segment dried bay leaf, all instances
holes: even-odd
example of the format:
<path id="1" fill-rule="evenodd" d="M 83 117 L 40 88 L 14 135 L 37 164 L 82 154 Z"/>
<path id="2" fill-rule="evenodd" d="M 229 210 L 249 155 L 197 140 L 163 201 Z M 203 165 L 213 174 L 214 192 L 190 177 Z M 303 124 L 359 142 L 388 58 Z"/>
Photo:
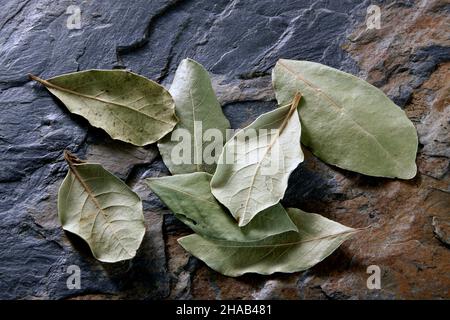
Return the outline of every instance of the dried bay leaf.
<path id="1" fill-rule="evenodd" d="M 297 228 L 281 205 L 277 204 L 263 211 L 245 227 L 240 228 L 236 222 L 226 209 L 217 201 L 211 193 L 210 186 L 211 175 L 204 172 L 198 172 L 196 173 L 184 174 L 155 178 L 146 179 L 147 183 L 154 193 L 170 208 L 177 218 L 187 225 L 198 234 L 205 238 L 212 239 L 218 239 L 243 242 L 261 240 L 267 237 L 290 231 L 297 231 Z"/>
<path id="2" fill-rule="evenodd" d="M 279 202 L 284 195 L 290 174 L 304 159 L 300 144 L 301 126 L 296 110 L 302 95 L 297 94 L 289 105 L 284 106 L 260 116 L 249 126 L 239 131 L 226 143 L 219 159 L 217 168 L 211 181 L 211 190 L 213 194 L 221 203 L 227 207 L 238 222 L 239 226 L 245 226 L 261 211 Z"/>
<path id="3" fill-rule="evenodd" d="M 69 166 L 69 171 L 60 188 L 58 196 L 58 213 L 63 229 L 80 236 L 83 240 L 87 242 L 95 258 L 103 262 L 111 263 L 133 258 L 142 241 L 145 231 L 142 202 L 138 195 L 131 190 L 126 184 L 98 164 L 84 163 L 66 151 L 64 156 Z"/>
<path id="4" fill-rule="evenodd" d="M 175 109 L 173 100 L 170 94 L 166 89 L 155 82 L 143 77 L 125 70 L 88 70 L 79 72 L 65 74 L 46 80 L 30 75 L 32 79 L 44 85 L 47 89 L 64 103 L 70 112 L 80 115 L 87 119 L 92 126 L 104 129 L 112 138 L 121 140 L 139 146 L 154 143 L 173 130 L 178 120 L 175 115 Z"/>
<path id="5" fill-rule="evenodd" d="M 172 84 L 169 90 L 175 102 L 177 116 L 180 120 L 172 134 L 167 136 L 158 143 L 158 147 L 162 156 L 164 162 L 172 174 L 189 173 L 202 171 L 213 173 L 215 169 L 217 158 L 221 152 L 225 138 L 225 130 L 230 127 L 230 123 L 224 115 L 214 92 L 208 72 L 198 63 L 190 59 L 184 59 L 178 67 Z M 205 135 L 205 131 L 212 129 L 218 131 L 222 137 L 221 139 L 214 139 Z M 190 135 L 185 138 L 189 141 L 184 141 L 180 144 L 180 138 L 173 136 L 179 134 L 178 129 L 185 130 Z M 175 148 L 180 145 L 186 146 L 182 152 L 188 152 L 187 155 L 180 156 L 179 160 L 175 161 L 175 157 L 182 151 Z M 208 157 L 213 149 L 216 151 L 214 157 Z"/>
<path id="6" fill-rule="evenodd" d="M 283 104 L 289 102 L 298 90 L 303 93 L 303 99 L 299 107 L 299 112 L 302 125 L 302 143 L 309 147 L 315 155 L 324 161 L 342 168 L 373 176 L 396 177 L 403 179 L 412 179 L 416 174 L 416 167 L 415 160 L 418 143 L 417 133 L 413 124 L 407 117 L 404 111 L 397 106 L 380 90 L 366 82 L 354 76 L 321 64 L 305 61 L 297 61 L 280 59 L 272 71 L 272 79 L 278 104 Z"/>
<path id="7" fill-rule="evenodd" d="M 206 263 L 211 268 L 225 275 L 235 277 L 248 273 L 271 274 L 277 272 L 291 273 L 305 270 L 312 267 L 326 258 L 346 240 L 359 230 L 347 227 L 316 214 L 304 212 L 298 209 L 288 209 L 289 215 L 298 228 L 298 232 L 289 232 L 267 238 L 261 241 L 249 242 L 218 241 L 203 238 L 195 234 L 180 238 L 178 241 L 183 248 Z"/>

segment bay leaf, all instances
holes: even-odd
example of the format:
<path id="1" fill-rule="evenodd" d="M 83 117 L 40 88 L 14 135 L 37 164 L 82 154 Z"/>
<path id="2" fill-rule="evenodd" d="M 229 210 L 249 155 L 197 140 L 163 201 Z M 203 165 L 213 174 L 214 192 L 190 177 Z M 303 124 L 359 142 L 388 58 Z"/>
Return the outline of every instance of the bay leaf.
<path id="1" fill-rule="evenodd" d="M 88 244 L 95 258 L 103 262 L 111 263 L 133 258 L 142 241 L 145 231 L 142 202 L 138 195 L 131 190 L 126 184 L 98 164 L 85 163 L 66 151 L 64 155 L 69 167 L 69 171 L 60 188 L 58 196 L 58 213 L 63 229 L 79 236 Z"/>
<path id="2" fill-rule="evenodd" d="M 290 174 L 304 159 L 300 144 L 301 127 L 296 109 L 302 96 L 296 95 L 290 104 L 261 115 L 251 124 L 238 132 L 226 143 L 219 159 L 217 168 L 211 181 L 211 190 L 213 194 L 221 203 L 227 207 L 238 222 L 239 226 L 245 226 L 261 211 L 279 202 L 284 195 Z"/>
<path id="3" fill-rule="evenodd" d="M 309 269 L 326 258 L 346 240 L 359 230 L 350 228 L 316 214 L 290 208 L 288 212 L 292 220 L 298 227 L 298 232 L 289 232 L 273 236 L 260 241 L 250 242 L 217 241 L 204 238 L 195 234 L 180 238 L 178 241 L 183 248 L 206 263 L 211 268 L 227 276 L 236 277 L 248 273 L 255 273 L 267 275 L 277 272 L 291 273 Z"/>
<path id="4" fill-rule="evenodd" d="M 175 102 L 176 110 L 179 121 L 174 131 L 159 142 L 158 146 L 164 162 L 172 174 L 188 173 L 202 171 L 213 173 L 215 169 L 217 159 L 221 152 L 225 138 L 225 130 L 231 126 L 224 114 L 214 92 L 208 72 L 196 61 L 189 59 L 184 59 L 178 67 L 172 84 L 169 90 Z M 213 130 L 222 137 L 215 139 L 204 134 Z M 190 135 L 184 135 L 185 140 L 180 144 L 179 134 L 183 130 Z M 176 147 L 181 145 L 185 147 L 182 151 Z M 180 156 L 181 152 L 186 152 L 188 154 Z"/>
<path id="5" fill-rule="evenodd" d="M 261 240 L 267 237 L 290 231 L 298 231 L 296 227 L 281 204 L 277 204 L 263 211 L 245 227 L 240 228 L 236 222 L 226 209 L 217 201 L 211 193 L 210 186 L 210 182 L 212 175 L 204 172 L 193 173 L 146 179 L 146 182 L 154 193 L 169 207 L 176 217 L 188 226 L 195 232 L 205 238 L 219 240 L 238 241 L 243 242 Z"/>
<path id="6" fill-rule="evenodd" d="M 47 89 L 64 103 L 70 112 L 80 115 L 87 119 L 91 125 L 105 130 L 112 138 L 124 141 L 139 146 L 154 143 L 173 130 L 177 122 L 173 100 L 170 94 L 166 89 L 155 82 L 143 77 L 125 70 L 89 70 L 61 75 L 47 80 L 30 75 L 32 79 L 44 85 Z"/>
<path id="7" fill-rule="evenodd" d="M 397 106 L 380 90 L 366 82 L 352 75 L 327 66 L 311 62 L 280 59 L 272 71 L 272 79 L 278 103 L 283 104 L 289 102 L 298 90 L 303 93 L 303 99 L 299 107 L 299 112 L 302 125 L 302 143 L 310 148 L 315 155 L 327 163 L 346 169 L 368 175 L 386 177 L 397 177 L 403 179 L 410 179 L 415 176 L 417 171 L 415 161 L 418 143 L 416 129 L 403 110 Z"/>

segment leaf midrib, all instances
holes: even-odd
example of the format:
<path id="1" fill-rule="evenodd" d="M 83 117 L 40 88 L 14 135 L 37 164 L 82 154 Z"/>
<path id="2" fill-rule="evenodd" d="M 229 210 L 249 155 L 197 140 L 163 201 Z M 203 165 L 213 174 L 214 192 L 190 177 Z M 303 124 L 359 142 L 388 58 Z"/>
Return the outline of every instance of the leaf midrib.
<path id="1" fill-rule="evenodd" d="M 353 229 L 337 233 L 308 239 L 303 239 L 299 241 L 283 243 L 279 244 L 256 245 L 249 242 L 241 242 L 249 245 L 224 245 L 220 241 L 209 240 L 209 242 L 212 242 L 217 246 L 225 248 L 275 248 L 289 246 L 294 246 L 299 244 L 311 242 L 324 240 L 326 239 L 335 238 L 343 235 L 356 233 L 361 231 L 363 229 Z M 206 246 L 208 245 L 203 245 Z"/>
<path id="2" fill-rule="evenodd" d="M 196 110 L 193 96 L 192 91 L 193 90 L 189 89 L 189 92 L 192 109 L 193 125 L 193 130 L 194 150 L 194 162 L 196 162 L 196 167 L 198 172 L 202 171 L 201 168 L 201 164 L 198 163 L 198 151 L 197 138 L 198 140 L 196 129 Z"/>
<path id="3" fill-rule="evenodd" d="M 281 136 L 288 122 L 294 113 L 297 108 L 301 98 L 301 95 L 297 94 L 294 99 L 288 112 L 279 128 L 279 130 L 275 136 L 271 141 L 269 145 L 263 155 L 261 161 L 258 162 L 256 166 L 255 171 L 252 177 L 251 183 L 249 187 L 248 195 L 245 202 L 244 207 L 243 206 L 244 212 L 243 217 L 247 214 L 248 204 L 250 200 L 250 196 L 255 183 L 256 176 L 260 168 L 262 162 L 265 158 L 277 139 Z M 238 219 L 238 223 L 240 222 Z"/>

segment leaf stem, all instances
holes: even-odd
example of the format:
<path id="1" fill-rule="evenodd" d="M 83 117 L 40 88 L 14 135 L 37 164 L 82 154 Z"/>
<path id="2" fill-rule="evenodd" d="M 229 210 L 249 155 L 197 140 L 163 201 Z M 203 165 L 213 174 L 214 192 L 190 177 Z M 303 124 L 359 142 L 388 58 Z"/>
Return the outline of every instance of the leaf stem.
<path id="1" fill-rule="evenodd" d="M 97 208 L 104 214 L 103 210 L 96 198 L 95 195 L 90 188 L 79 174 L 75 167 L 75 164 L 81 164 L 85 162 L 81 160 L 67 150 L 64 150 L 64 158 L 68 164 L 71 172 L 73 173 L 75 177 L 79 182 L 85 190 Z"/>
<path id="2" fill-rule="evenodd" d="M 296 111 L 302 96 L 300 92 L 297 91 L 291 104 L 291 106 L 287 115 L 283 121 L 282 125 L 280 127 L 280 134 L 281 134 L 287 125 L 288 122 L 293 113 Z"/>
<path id="3" fill-rule="evenodd" d="M 85 161 L 78 158 L 70 152 L 68 150 L 64 150 L 64 158 L 69 165 L 77 164 L 81 164 L 86 162 Z"/>

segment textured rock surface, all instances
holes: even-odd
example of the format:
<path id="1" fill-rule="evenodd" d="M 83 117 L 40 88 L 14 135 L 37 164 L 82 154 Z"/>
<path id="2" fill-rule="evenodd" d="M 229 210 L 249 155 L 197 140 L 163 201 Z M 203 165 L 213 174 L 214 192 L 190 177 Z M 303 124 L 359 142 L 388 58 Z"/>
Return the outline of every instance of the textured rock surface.
<path id="1" fill-rule="evenodd" d="M 88 298 L 132 298 L 155 299 L 170 298 L 321 299 L 372 298 L 450 298 L 450 259 L 449 242 L 450 198 L 449 194 L 450 130 L 449 85 L 450 81 L 449 4 L 441 0 L 417 1 L 283 1 L 135 0 L 133 4 L 123 1 L 79 1 L 82 18 L 81 30 L 68 30 L 66 8 L 77 1 L 4 0 L 0 17 L 0 298 Z M 258 115 L 275 107 L 269 72 L 278 58 L 306 59 L 323 63 L 363 77 L 383 90 L 404 109 L 417 128 L 421 144 L 418 156 L 419 175 L 411 181 L 372 178 L 331 167 L 317 160 L 305 149 L 306 160 L 292 175 L 284 203 L 309 211 L 318 212 L 352 227 L 373 226 L 369 230 L 356 236 L 323 262 L 306 272 L 268 277 L 249 275 L 235 279 L 221 276 L 187 254 L 176 242 L 176 238 L 189 232 L 142 183 L 142 178 L 169 174 L 153 146 L 137 148 L 111 140 L 103 131 L 90 127 L 84 119 L 70 114 L 40 86 L 29 82 L 26 73 L 33 73 L 45 78 L 67 72 L 92 68 L 125 67 L 168 85 L 179 62 L 186 57 L 195 58 L 213 73 L 216 90 L 233 127 L 245 126 Z M 63 232 L 57 220 L 56 193 L 67 169 L 61 157 L 64 147 L 89 160 L 100 162 L 123 179 L 143 197 L 148 232 L 137 257 L 129 262 L 112 265 L 101 264 L 92 258 L 86 245 L 78 239 Z M 367 29 L 365 21 L 367 6 L 377 3 L 381 8 L 381 29 Z M 381 267 L 381 290 L 369 290 L 366 285 L 368 265 Z M 67 290 L 67 267 L 76 264 L 81 268 L 81 289 Z"/>

